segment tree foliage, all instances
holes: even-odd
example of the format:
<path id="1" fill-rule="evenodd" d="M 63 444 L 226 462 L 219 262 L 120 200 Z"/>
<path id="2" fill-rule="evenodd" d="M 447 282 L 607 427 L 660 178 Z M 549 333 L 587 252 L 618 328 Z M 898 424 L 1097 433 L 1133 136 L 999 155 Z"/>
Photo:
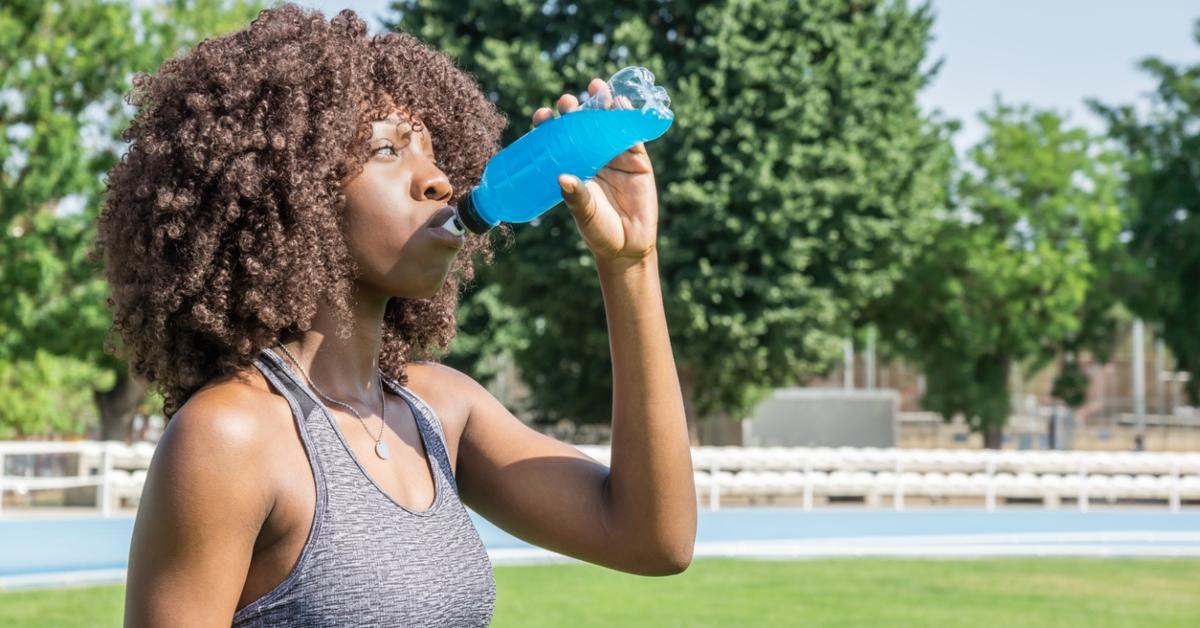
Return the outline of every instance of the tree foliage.
<path id="1" fill-rule="evenodd" d="M 669 91 L 676 120 L 667 134 L 648 144 L 660 191 L 659 254 L 669 326 L 691 419 L 712 415 L 745 416 L 770 390 L 825 371 L 866 304 L 888 293 L 915 252 L 928 210 L 939 203 L 948 151 L 944 135 L 920 114 L 915 95 L 931 76 L 922 69 L 933 15 L 927 6 L 912 8 L 903 1 L 817 0 L 651 1 L 628 2 L 396 2 L 397 21 L 386 26 L 406 30 L 442 48 L 473 74 L 513 121 L 504 138 L 506 145 L 530 130 L 530 115 L 565 92 L 579 93 L 592 77 L 606 78 L 628 64 L 648 67 Z M 515 352 L 516 362 L 533 395 L 533 419 L 608 422 L 611 417 L 612 375 L 601 291 L 593 262 L 565 209 L 558 206 L 528 225 L 516 225 L 515 243 L 480 280 L 499 284 L 503 300 L 521 312 L 513 321 L 527 340 Z"/>
<path id="2" fill-rule="evenodd" d="M 112 372 L 100 372 L 94 365 L 75 359 L 52 355 L 38 349 L 32 358 L 18 361 L 0 361 L 0 440 L 41 435 L 82 435 L 97 418 L 97 409 L 91 394 L 91 388 L 80 383 L 111 386 Z"/>
<path id="3" fill-rule="evenodd" d="M 153 71 L 160 63 L 199 38 L 243 25 L 259 10 L 256 4 L 215 0 L 176 1 L 140 7 L 124 1 L 47 2 L 39 0 L 7 0 L 0 5 L 0 225 L 0 282 L 6 289 L 0 305 L 0 368 L 11 385 L 27 390 L 129 385 L 126 364 L 103 351 L 103 339 L 112 319 L 105 305 L 108 287 L 86 257 L 95 237 L 94 226 L 104 188 L 103 176 L 125 149 L 118 136 L 131 114 L 122 101 L 135 71 Z M 48 417 L 33 422 L 27 405 L 0 404 L 0 424 L 18 425 L 23 433 L 63 423 Z"/>
<path id="4" fill-rule="evenodd" d="M 1193 404 L 1200 403 L 1200 227 L 1200 64 L 1173 65 L 1156 58 L 1147 58 L 1139 65 L 1159 83 L 1144 115 L 1131 105 L 1111 106 L 1092 101 L 1092 108 L 1108 121 L 1111 136 L 1121 145 L 1127 159 L 1130 243 L 1128 247 L 1134 263 L 1127 297 L 1131 308 L 1145 318 L 1157 322 L 1164 341 L 1178 361 L 1179 369 L 1191 373 L 1186 389 Z M 1200 45 L 1200 19 L 1194 26 L 1194 39 Z"/>
<path id="5" fill-rule="evenodd" d="M 987 446 L 996 447 L 1010 410 L 1008 383 L 1012 368 L 1029 374 L 1055 356 L 1087 348 L 1105 351 L 1103 326 L 1116 317 L 1114 298 L 1103 291 L 1111 260 L 1119 255 L 1122 217 L 1118 204 L 1118 160 L 1083 129 L 1068 127 L 1056 113 L 996 103 L 994 110 L 980 115 L 989 130 L 986 139 L 973 149 L 951 197 L 951 209 L 940 214 L 927 246 L 891 298 L 881 303 L 875 314 L 889 342 L 926 374 L 927 388 L 922 404 L 949 419 L 960 412 L 973 430 L 984 432 Z M 1064 395 L 1070 380 L 1059 385 Z"/>

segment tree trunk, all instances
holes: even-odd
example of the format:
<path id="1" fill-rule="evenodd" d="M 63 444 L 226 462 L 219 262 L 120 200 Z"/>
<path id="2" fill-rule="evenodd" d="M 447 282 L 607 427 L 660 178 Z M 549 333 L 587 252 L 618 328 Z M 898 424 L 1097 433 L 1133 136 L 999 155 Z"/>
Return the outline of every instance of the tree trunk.
<path id="1" fill-rule="evenodd" d="M 706 446 L 742 446 L 742 423 L 726 412 L 719 412 L 714 415 L 703 419 L 699 423 L 700 442 Z"/>
<path id="2" fill-rule="evenodd" d="M 699 418 L 695 415 L 694 404 L 694 384 L 692 367 L 683 364 L 679 369 L 679 377 L 685 412 L 690 445 L 695 446 L 700 445 Z"/>
<path id="3" fill-rule="evenodd" d="M 723 412 L 718 412 L 711 416 L 698 416 L 695 410 L 695 384 L 693 369 L 686 365 L 679 368 L 680 385 L 683 398 L 689 436 L 690 446 L 742 446 L 742 426 L 740 421 Z"/>
<path id="4" fill-rule="evenodd" d="M 1002 449 L 1003 426 L 995 426 L 989 425 L 985 427 L 983 434 L 984 438 L 984 447 L 988 449 Z"/>
<path id="5" fill-rule="evenodd" d="M 93 396 L 98 408 L 100 419 L 99 440 L 116 440 L 127 441 L 136 410 L 145 397 L 149 388 L 147 382 L 133 374 L 127 364 L 126 370 L 118 372 L 116 382 L 110 391 L 93 391 Z"/>

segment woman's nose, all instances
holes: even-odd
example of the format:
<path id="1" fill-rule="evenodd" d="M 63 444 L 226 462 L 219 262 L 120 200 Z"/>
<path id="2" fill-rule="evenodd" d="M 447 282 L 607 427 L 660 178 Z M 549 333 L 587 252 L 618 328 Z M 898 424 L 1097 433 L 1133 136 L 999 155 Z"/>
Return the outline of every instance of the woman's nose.
<path id="1" fill-rule="evenodd" d="M 422 170 L 419 176 L 414 178 L 414 186 L 417 186 L 415 198 L 436 200 L 447 202 L 453 197 L 453 188 L 447 176 L 430 161 Z"/>

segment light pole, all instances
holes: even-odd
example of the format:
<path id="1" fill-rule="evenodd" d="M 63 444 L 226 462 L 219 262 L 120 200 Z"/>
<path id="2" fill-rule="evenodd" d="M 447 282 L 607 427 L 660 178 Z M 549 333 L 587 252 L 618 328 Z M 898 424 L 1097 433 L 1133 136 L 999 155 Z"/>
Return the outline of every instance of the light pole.
<path id="1" fill-rule="evenodd" d="M 1145 419 L 1145 370 L 1143 346 L 1144 325 L 1142 319 L 1138 318 L 1133 321 L 1132 336 L 1132 352 L 1133 400 L 1137 426 L 1135 440 L 1135 451 L 1144 451 Z"/>
<path id="2" fill-rule="evenodd" d="M 843 343 L 843 382 L 844 388 L 848 390 L 853 389 L 854 385 L 854 355 L 853 342 L 851 338 L 847 337 Z"/>

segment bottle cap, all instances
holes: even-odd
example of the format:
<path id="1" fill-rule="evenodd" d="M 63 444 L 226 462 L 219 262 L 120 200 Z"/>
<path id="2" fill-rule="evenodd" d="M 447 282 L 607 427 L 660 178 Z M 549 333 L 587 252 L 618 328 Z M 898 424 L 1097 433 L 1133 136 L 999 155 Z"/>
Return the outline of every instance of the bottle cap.
<path id="1" fill-rule="evenodd" d="M 473 190 L 465 195 L 459 203 L 457 210 L 458 216 L 460 220 L 467 229 L 476 234 L 482 234 L 491 230 L 495 225 L 490 224 L 480 216 L 473 203 Z"/>

